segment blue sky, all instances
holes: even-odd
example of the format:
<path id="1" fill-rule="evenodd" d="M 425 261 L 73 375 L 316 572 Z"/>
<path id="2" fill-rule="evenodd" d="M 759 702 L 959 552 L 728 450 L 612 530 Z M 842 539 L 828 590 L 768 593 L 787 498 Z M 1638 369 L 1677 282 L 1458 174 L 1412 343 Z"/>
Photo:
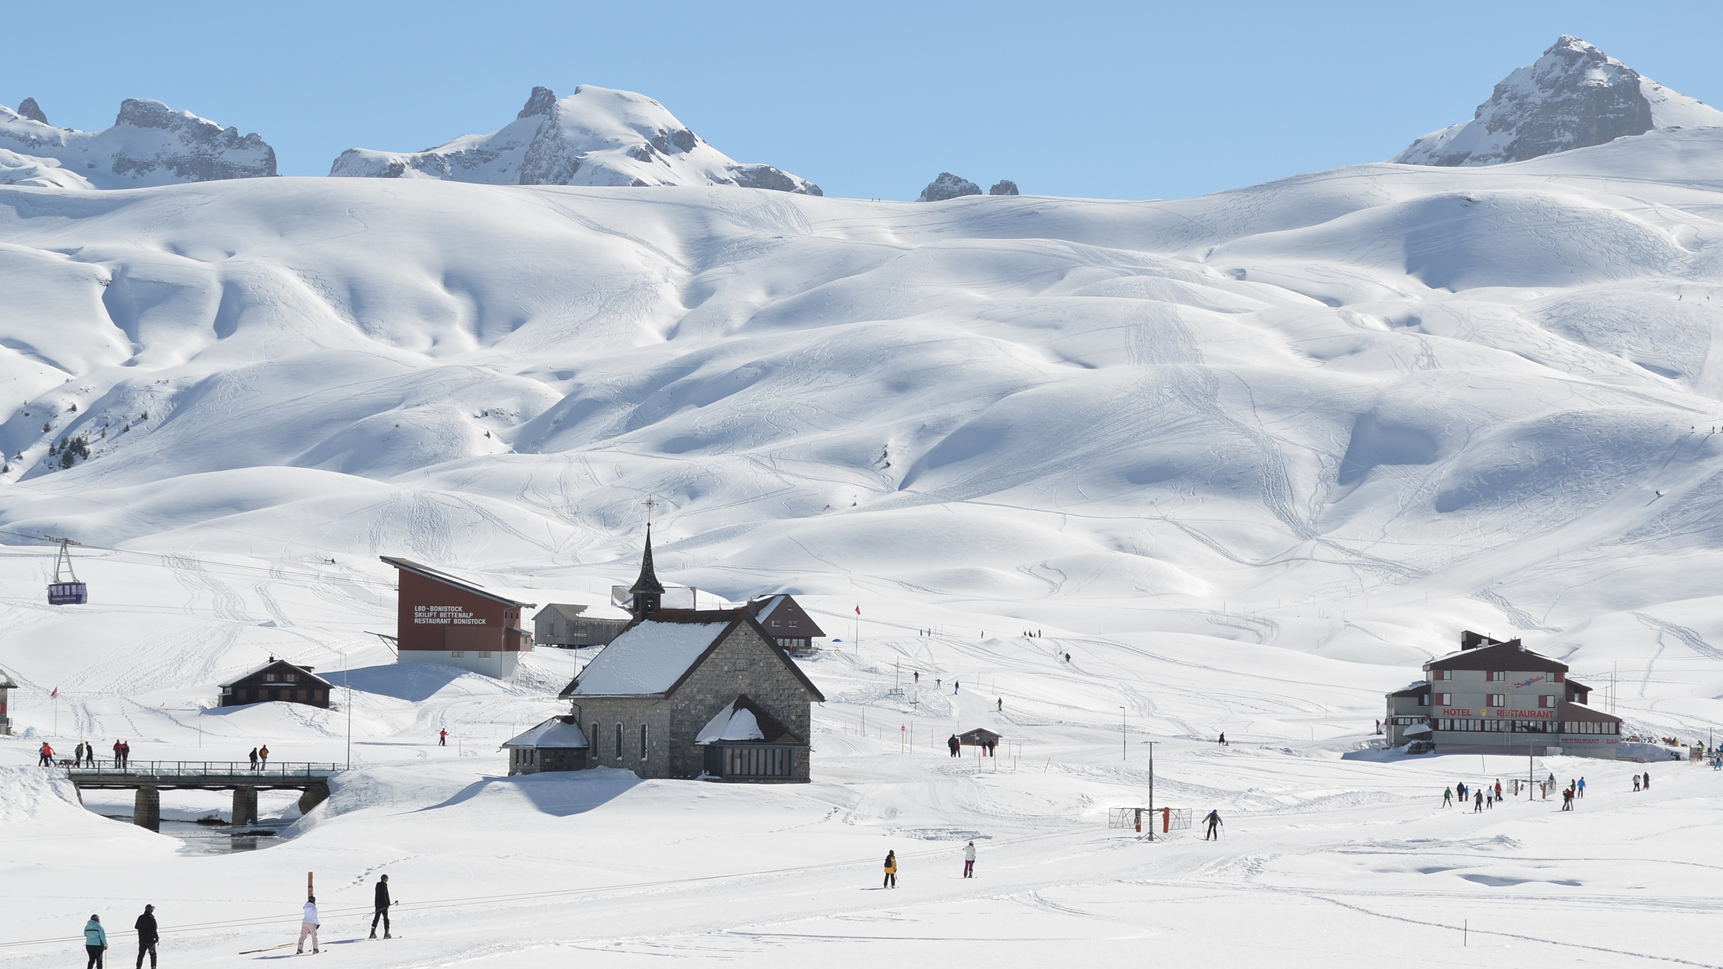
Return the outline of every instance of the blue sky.
<path id="1" fill-rule="evenodd" d="M 1614 2 L 1270 3 L 553 3 L 530 0 L 499 4 L 353 1 L 342 3 L 100 3 L 15 6 L 7 11 L 0 99 L 11 107 L 33 95 L 55 124 L 89 129 L 109 126 L 124 97 L 149 97 L 261 135 L 275 147 L 283 175 L 322 175 L 345 147 L 417 151 L 462 133 L 494 130 L 512 119 L 536 83 L 566 95 L 582 82 L 639 91 L 657 99 L 710 142 L 740 161 L 776 164 L 843 196 L 909 199 L 943 169 L 985 185 L 1008 176 L 1028 193 L 1119 198 L 1186 196 L 1390 156 L 1420 134 L 1466 118 L 1508 71 L 1532 61 L 1562 33 L 1576 34 L 1678 91 L 1723 106 L 1723 59 L 1715 56 L 1723 5 L 1674 0 L 1654 6 Z"/>

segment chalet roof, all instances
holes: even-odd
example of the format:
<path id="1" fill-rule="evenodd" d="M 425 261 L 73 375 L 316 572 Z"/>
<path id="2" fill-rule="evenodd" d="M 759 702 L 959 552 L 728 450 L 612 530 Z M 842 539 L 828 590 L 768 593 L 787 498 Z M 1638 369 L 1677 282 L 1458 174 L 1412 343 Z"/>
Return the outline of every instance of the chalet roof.
<path id="1" fill-rule="evenodd" d="M 1430 688 L 1427 682 L 1421 681 L 1401 690 L 1389 693 L 1388 698 L 1417 698 L 1430 693 Z"/>
<path id="2" fill-rule="evenodd" d="M 790 594 L 778 594 L 751 601 L 747 607 L 750 612 L 763 627 L 767 626 L 770 619 L 780 611 L 807 620 L 807 626 L 796 628 L 793 638 L 824 638 L 826 634 Z"/>
<path id="3" fill-rule="evenodd" d="M 1002 739 L 1002 735 L 994 731 L 984 728 L 973 728 L 957 735 L 962 743 L 968 745 L 978 745 L 996 743 Z"/>
<path id="4" fill-rule="evenodd" d="M 779 721 L 757 705 L 745 695 L 740 695 L 731 703 L 723 707 L 697 734 L 694 744 L 703 746 L 721 742 L 801 743 L 801 739 L 796 737 Z"/>
<path id="5" fill-rule="evenodd" d="M 1565 720 L 1622 723 L 1621 718 L 1595 709 L 1587 706 L 1567 701 L 1562 701 L 1558 704 L 1557 713 L 1557 720 Z"/>
<path id="6" fill-rule="evenodd" d="M 648 524 L 640 574 L 636 581 L 629 591 L 633 593 L 644 593 L 661 594 L 665 591 L 663 586 L 656 576 L 652 553 L 650 524 Z"/>
<path id="7" fill-rule="evenodd" d="M 0 689 L 15 689 L 19 688 L 17 683 L 13 682 L 4 670 L 0 670 Z"/>
<path id="8" fill-rule="evenodd" d="M 1423 668 L 1427 671 L 1443 670 L 1562 672 L 1569 670 L 1567 665 L 1524 648 L 1520 640 L 1514 640 L 1465 650 L 1425 663 Z"/>
<path id="9" fill-rule="evenodd" d="M 310 680 L 326 686 L 334 686 L 331 682 L 317 675 L 312 672 L 313 667 L 296 665 L 285 660 L 273 659 L 271 661 L 229 682 L 218 685 L 222 687 L 231 687 L 262 673 L 275 668 L 282 668 L 303 674 Z"/>
<path id="10" fill-rule="evenodd" d="M 574 716 L 564 715 L 550 718 L 507 741 L 501 746 L 508 749 L 586 749 L 590 745 Z"/>
<path id="11" fill-rule="evenodd" d="M 490 592 L 480 587 L 433 568 L 406 559 L 389 556 L 380 556 L 380 560 L 400 570 L 414 574 L 508 606 L 525 609 L 533 608 L 537 604 L 520 602 Z"/>
<path id="12" fill-rule="evenodd" d="M 751 625 L 772 652 L 798 680 L 814 700 L 824 702 L 824 696 L 799 667 L 764 629 L 741 609 L 720 610 L 662 610 L 632 624 L 601 650 L 562 692 L 561 697 L 596 696 L 661 695 L 677 688 L 732 630 L 745 623 Z"/>
<path id="13" fill-rule="evenodd" d="M 538 613 L 533 616 L 534 621 L 548 615 L 565 619 L 575 619 L 580 617 L 589 606 L 582 604 L 550 603 L 543 607 Z"/>

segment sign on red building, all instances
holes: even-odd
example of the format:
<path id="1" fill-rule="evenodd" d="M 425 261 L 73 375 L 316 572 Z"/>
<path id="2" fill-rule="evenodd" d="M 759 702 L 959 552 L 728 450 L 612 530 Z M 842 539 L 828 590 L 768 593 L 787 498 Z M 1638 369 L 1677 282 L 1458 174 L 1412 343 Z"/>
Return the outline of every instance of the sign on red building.
<path id="1" fill-rule="evenodd" d="M 382 560 L 398 569 L 399 585 L 397 632 L 399 663 L 430 662 L 452 665 L 501 678 L 513 674 L 520 654 L 533 648 L 532 634 L 521 625 L 522 610 L 534 606 L 491 593 L 480 587 L 410 560 L 384 556 Z"/>

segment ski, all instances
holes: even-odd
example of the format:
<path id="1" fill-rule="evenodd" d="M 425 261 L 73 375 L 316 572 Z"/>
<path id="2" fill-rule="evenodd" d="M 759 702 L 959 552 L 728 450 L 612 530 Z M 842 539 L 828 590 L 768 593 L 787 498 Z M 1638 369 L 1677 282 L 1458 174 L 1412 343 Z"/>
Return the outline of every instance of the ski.
<path id="1" fill-rule="evenodd" d="M 296 945 L 296 943 L 284 943 L 284 944 L 252 950 L 244 950 L 238 954 L 253 954 L 261 952 L 273 951 L 278 949 L 290 947 Z"/>

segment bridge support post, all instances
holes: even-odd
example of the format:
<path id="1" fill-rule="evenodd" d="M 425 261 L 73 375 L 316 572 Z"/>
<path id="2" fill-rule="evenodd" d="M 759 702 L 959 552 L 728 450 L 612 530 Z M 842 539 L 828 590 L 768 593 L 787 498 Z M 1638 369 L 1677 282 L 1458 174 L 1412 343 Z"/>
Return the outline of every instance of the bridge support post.
<path id="1" fill-rule="evenodd" d="M 258 817 L 258 796 L 256 787 L 236 787 L 233 793 L 231 825 L 237 827 L 255 824 Z"/>
<path id="2" fill-rule="evenodd" d="M 158 788 L 150 786 L 140 786 L 135 796 L 134 805 L 133 823 L 153 831 L 159 831 L 161 818 L 160 811 L 160 793 Z"/>
<path id="3" fill-rule="evenodd" d="M 308 784 L 297 803 L 302 817 L 330 797 L 327 784 L 321 781 L 316 781 Z"/>

